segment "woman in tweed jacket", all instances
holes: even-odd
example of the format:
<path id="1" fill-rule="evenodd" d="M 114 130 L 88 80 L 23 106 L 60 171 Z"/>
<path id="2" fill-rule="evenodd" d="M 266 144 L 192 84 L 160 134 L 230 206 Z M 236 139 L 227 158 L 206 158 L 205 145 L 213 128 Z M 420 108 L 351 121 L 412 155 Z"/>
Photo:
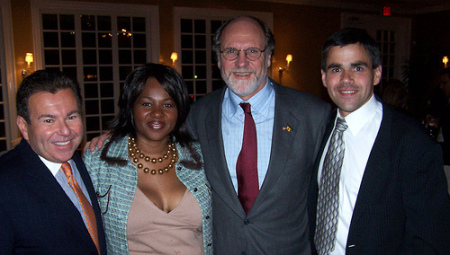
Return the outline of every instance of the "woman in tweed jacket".
<path id="1" fill-rule="evenodd" d="M 119 103 L 120 111 L 111 123 L 111 136 L 103 149 L 92 152 L 88 150 L 84 155 L 84 160 L 91 177 L 102 211 L 109 254 L 212 254 L 212 223 L 211 192 L 204 173 L 202 157 L 199 144 L 192 140 L 186 129 L 184 122 L 189 110 L 189 102 L 188 93 L 180 75 L 169 67 L 157 64 L 147 64 L 136 69 L 127 77 Z"/>

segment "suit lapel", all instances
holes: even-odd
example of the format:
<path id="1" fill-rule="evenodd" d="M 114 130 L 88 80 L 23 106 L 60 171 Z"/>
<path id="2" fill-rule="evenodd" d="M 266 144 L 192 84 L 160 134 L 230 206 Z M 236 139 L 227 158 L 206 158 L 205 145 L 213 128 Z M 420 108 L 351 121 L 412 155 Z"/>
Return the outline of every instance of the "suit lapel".
<path id="1" fill-rule="evenodd" d="M 275 91 L 275 111 L 273 133 L 270 159 L 266 175 L 260 191 L 250 212 L 256 211 L 259 205 L 264 202 L 266 195 L 276 183 L 283 172 L 289 156 L 291 156 L 291 152 L 298 130 L 306 130 L 301 128 L 301 112 L 296 112 L 294 113 L 288 103 L 287 96 L 281 88 L 281 86 L 272 81 Z"/>
<path id="2" fill-rule="evenodd" d="M 237 213 L 245 215 L 235 190 L 230 175 L 225 156 L 221 125 L 222 111 L 222 103 L 225 90 L 224 88 L 221 94 L 216 94 L 220 96 L 215 101 L 215 105 L 211 107 L 205 119 L 205 126 L 204 128 L 208 142 L 207 152 L 210 156 L 209 158 L 217 162 L 214 164 L 215 168 L 213 171 L 207 170 L 208 179 L 211 183 L 215 193 Z"/>
<path id="3" fill-rule="evenodd" d="M 31 190 L 35 191 L 36 196 L 45 203 L 43 206 L 56 219 L 67 222 L 70 225 L 77 230 L 81 238 L 87 242 L 91 242 L 94 244 L 84 224 L 84 222 L 79 212 L 65 193 L 50 171 L 31 148 L 26 141 L 22 141 L 26 143 L 22 148 L 22 159 L 27 170 L 26 169 L 25 183 L 29 186 Z M 57 221 L 55 224 L 59 224 Z"/>

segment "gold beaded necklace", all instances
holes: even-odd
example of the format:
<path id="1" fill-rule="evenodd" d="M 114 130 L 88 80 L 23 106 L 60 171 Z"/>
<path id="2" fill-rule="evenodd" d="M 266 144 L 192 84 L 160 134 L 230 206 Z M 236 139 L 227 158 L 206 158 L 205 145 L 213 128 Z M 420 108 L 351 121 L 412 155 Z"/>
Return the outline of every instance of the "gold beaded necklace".
<path id="1" fill-rule="evenodd" d="M 128 141 L 129 155 L 132 159 L 132 160 L 136 165 L 138 169 L 143 169 L 144 174 L 149 172 L 153 175 L 160 174 L 167 172 L 173 167 L 177 157 L 177 150 L 175 145 L 173 142 L 169 142 L 167 152 L 162 157 L 156 158 L 151 158 L 142 153 L 140 149 L 138 148 L 134 138 L 129 137 Z M 151 170 L 147 167 L 144 168 L 143 164 L 138 161 L 143 158 L 146 162 L 150 162 L 154 164 L 159 162 L 160 163 L 169 158 L 170 153 L 172 157 L 170 160 L 169 164 L 165 167 L 161 169 L 157 170 L 152 168 Z"/>

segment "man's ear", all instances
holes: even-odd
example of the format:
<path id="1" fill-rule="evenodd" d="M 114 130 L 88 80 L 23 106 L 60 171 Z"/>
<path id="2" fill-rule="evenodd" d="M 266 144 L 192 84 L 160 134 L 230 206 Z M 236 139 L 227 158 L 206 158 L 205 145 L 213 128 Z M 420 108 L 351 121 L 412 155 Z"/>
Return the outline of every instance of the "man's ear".
<path id="1" fill-rule="evenodd" d="M 374 69 L 373 86 L 374 84 L 374 86 L 379 84 L 381 80 L 382 74 L 382 67 L 380 64 L 378 67 Z"/>
<path id="2" fill-rule="evenodd" d="M 322 82 L 324 87 L 327 87 L 326 80 L 326 74 L 327 76 L 326 71 L 325 73 L 322 69 L 321 72 L 321 76 Z"/>
<path id="3" fill-rule="evenodd" d="M 28 127 L 29 125 L 27 121 L 21 116 L 17 116 L 16 121 L 16 123 L 24 139 L 28 141 L 29 137 L 28 136 Z"/>
<path id="4" fill-rule="evenodd" d="M 270 67 L 271 65 L 272 54 L 270 54 L 269 56 L 268 54 L 267 61 L 267 67 Z"/>

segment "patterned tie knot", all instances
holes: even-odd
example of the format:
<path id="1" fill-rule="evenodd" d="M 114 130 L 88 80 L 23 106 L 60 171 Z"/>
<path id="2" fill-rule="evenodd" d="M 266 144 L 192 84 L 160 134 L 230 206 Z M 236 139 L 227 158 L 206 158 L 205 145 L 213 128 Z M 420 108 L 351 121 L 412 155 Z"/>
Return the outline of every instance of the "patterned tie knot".
<path id="1" fill-rule="evenodd" d="M 72 170 L 70 164 L 71 163 L 66 162 L 61 165 L 61 168 L 63 172 L 66 176 L 69 179 L 73 178 L 73 175 Z"/>
<path id="2" fill-rule="evenodd" d="M 248 103 L 240 103 L 240 105 L 244 111 L 244 113 L 252 114 L 251 113 L 251 105 Z"/>
<path id="3" fill-rule="evenodd" d="M 337 119 L 336 128 L 335 128 L 337 132 L 344 132 L 348 127 L 348 126 L 344 118 L 342 118 L 338 117 Z"/>

